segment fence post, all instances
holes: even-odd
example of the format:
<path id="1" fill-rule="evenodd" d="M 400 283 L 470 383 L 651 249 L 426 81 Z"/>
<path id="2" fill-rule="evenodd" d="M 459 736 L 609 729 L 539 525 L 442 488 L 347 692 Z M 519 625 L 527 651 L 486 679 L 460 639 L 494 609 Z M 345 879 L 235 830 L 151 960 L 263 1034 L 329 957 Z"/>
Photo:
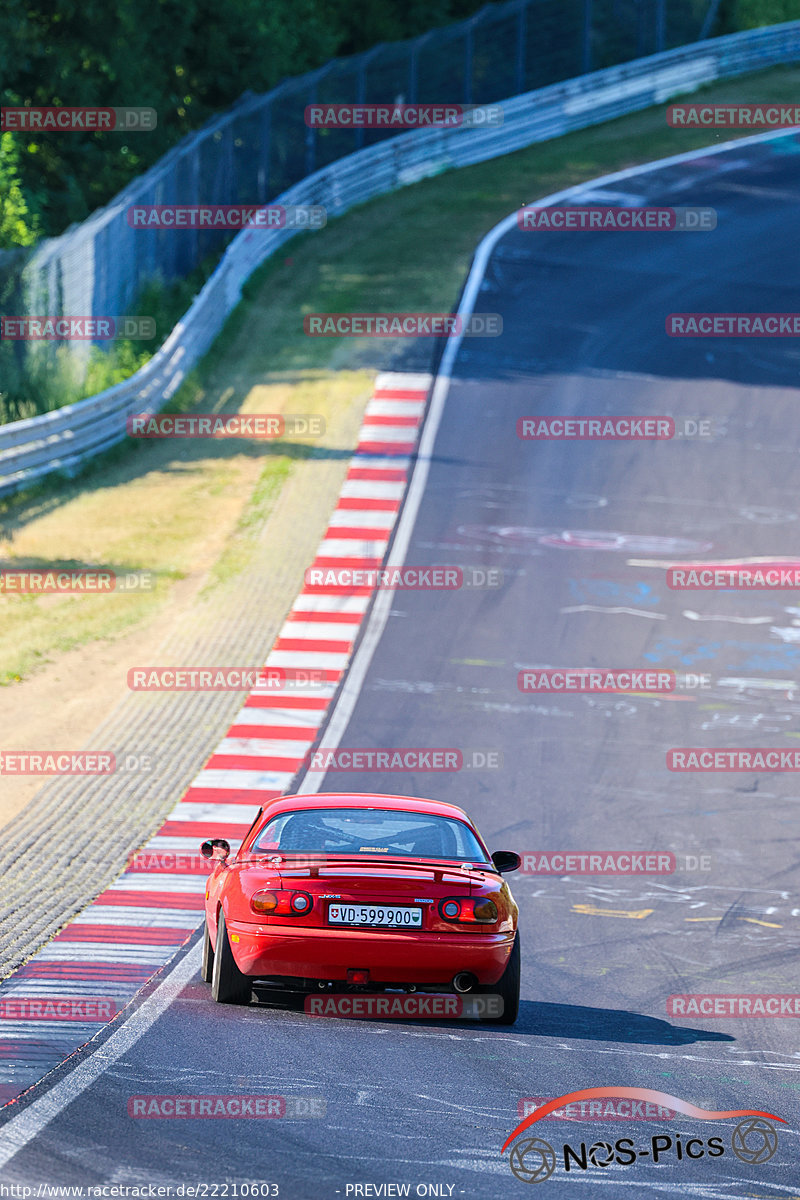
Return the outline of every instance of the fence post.
<path id="1" fill-rule="evenodd" d="M 269 195 L 270 167 L 271 141 L 271 101 L 262 105 L 260 127 L 260 147 L 257 180 L 257 191 L 259 203 L 264 204 L 268 203 Z"/>
<path id="2" fill-rule="evenodd" d="M 473 24 L 471 20 L 466 31 L 465 42 L 464 94 L 463 103 L 468 104 L 472 103 L 472 82 L 473 60 L 474 41 L 473 34 Z"/>
<path id="3" fill-rule="evenodd" d="M 656 9 L 656 52 L 663 52 L 665 48 L 666 36 L 666 0 L 657 0 Z"/>
<path id="4" fill-rule="evenodd" d="M 366 67 L 365 56 L 361 56 L 359 60 L 357 73 L 356 92 L 356 101 L 358 105 L 364 105 L 366 97 Z M 362 149 L 364 144 L 364 128 L 361 126 L 354 128 L 354 135 L 355 141 L 354 148 L 356 151 Z"/>
<path id="5" fill-rule="evenodd" d="M 582 70 L 584 74 L 590 73 L 592 69 L 592 57 L 591 38 L 592 30 L 593 10 L 592 5 L 594 0 L 584 0 L 583 42 L 582 49 Z"/>
<path id="6" fill-rule="evenodd" d="M 527 0 L 524 0 L 519 9 L 517 33 L 516 90 L 518 94 L 525 91 L 525 65 L 526 59 L 525 48 L 527 28 Z"/>
<path id="7" fill-rule="evenodd" d="M 709 35 L 716 18 L 718 10 L 720 6 L 721 0 L 711 0 L 711 1 L 698 36 L 698 40 L 705 40 Z"/>
<path id="8" fill-rule="evenodd" d="M 385 43 L 380 43 L 358 56 L 357 82 L 356 89 L 356 102 L 360 105 L 366 104 L 366 71 L 372 60 L 384 47 Z M 359 126 L 354 129 L 355 145 L 356 151 L 364 146 L 365 132 L 363 126 Z"/>
<path id="9" fill-rule="evenodd" d="M 305 132 L 305 175 L 307 176 L 313 173 L 315 169 L 316 157 L 316 128 L 307 125 Z M 312 104 L 316 103 L 317 97 L 317 88 L 315 83 L 308 95 L 307 100 L 307 104 Z"/>

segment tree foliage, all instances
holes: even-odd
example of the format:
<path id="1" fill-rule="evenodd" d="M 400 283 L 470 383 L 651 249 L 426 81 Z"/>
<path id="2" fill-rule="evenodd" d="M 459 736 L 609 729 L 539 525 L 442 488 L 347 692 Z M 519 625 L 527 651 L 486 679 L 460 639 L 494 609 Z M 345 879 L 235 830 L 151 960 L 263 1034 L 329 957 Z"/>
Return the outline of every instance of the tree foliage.
<path id="1" fill-rule="evenodd" d="M 117 0 L 111 5 L 95 0 L 3 0 L 0 4 L 0 105 L 147 106 L 158 110 L 158 128 L 151 133 L 89 132 L 18 132 L 3 139 L 0 155 L 0 247 L 26 245 L 38 234 L 54 235 L 87 216 L 155 162 L 180 139 L 235 102 L 244 91 L 264 92 L 288 77 L 316 68 L 334 57 L 355 54 L 378 43 L 406 39 L 471 15 L 484 5 L 481 0 L 152 0 L 143 6 L 131 0 Z M 797 14 L 798 0 L 722 0 L 719 32 L 790 19 Z"/>
<path id="2" fill-rule="evenodd" d="M 158 111 L 158 129 L 150 133 L 90 132 L 18 132 L 19 176 L 0 174 L 0 198 L 5 199 L 8 183 L 20 186 L 28 209 L 40 218 L 43 232 L 53 235 L 88 216 L 187 134 L 236 101 L 244 91 L 264 92 L 285 78 L 311 70 L 332 58 L 366 49 L 376 42 L 414 36 L 438 24 L 446 24 L 480 7 L 480 0 L 282 0 L 153 0 L 147 5 L 121 0 L 111 5 L 96 0 L 3 0 L 0 10 L 0 102 L 5 106 L 149 106 Z M 25 219 L 15 215 L 13 223 L 21 238 L 27 236 Z M 15 192 L 14 211 L 19 211 L 20 197 Z"/>

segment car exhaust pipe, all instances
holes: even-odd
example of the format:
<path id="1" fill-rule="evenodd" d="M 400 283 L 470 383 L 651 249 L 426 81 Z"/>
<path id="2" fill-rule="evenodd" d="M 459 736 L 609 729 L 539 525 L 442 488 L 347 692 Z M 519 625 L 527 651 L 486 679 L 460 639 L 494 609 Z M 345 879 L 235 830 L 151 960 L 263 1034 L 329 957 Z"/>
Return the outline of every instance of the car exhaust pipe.
<path id="1" fill-rule="evenodd" d="M 465 994 L 471 992 L 476 986 L 478 981 L 476 976 L 470 972 L 460 972 L 454 976 L 452 983 L 455 991 L 460 994 Z"/>

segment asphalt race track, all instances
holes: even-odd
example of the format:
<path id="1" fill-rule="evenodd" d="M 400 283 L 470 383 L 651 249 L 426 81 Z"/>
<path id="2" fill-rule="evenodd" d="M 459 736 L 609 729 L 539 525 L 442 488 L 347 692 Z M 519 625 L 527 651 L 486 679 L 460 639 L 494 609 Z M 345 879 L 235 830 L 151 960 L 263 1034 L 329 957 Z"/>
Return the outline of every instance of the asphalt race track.
<path id="1" fill-rule="evenodd" d="M 541 1196 L 571 1196 L 573 1180 L 609 1198 L 800 1196 L 798 1018 L 668 1016 L 668 996 L 782 994 L 797 991 L 800 914 L 795 776 L 786 772 L 681 773 L 666 769 L 670 747 L 797 747 L 800 700 L 795 691 L 800 645 L 800 600 L 794 592 L 674 591 L 665 584 L 669 563 L 798 556 L 799 351 L 793 338 L 669 338 L 664 325 L 669 312 L 793 312 L 800 278 L 800 137 L 751 141 L 594 190 L 590 202 L 711 206 L 719 216 L 713 233 L 506 232 L 491 253 L 475 310 L 502 314 L 502 337 L 465 339 L 458 351 L 405 561 L 415 565 L 450 564 L 499 572 L 501 586 L 396 593 L 374 653 L 368 628 L 350 675 L 367 666 L 361 689 L 346 688 L 338 716 L 341 748 L 458 748 L 466 761 L 459 772 L 331 772 L 308 786 L 432 796 L 466 807 L 492 848 L 534 852 L 621 850 L 672 852 L 678 869 L 662 876 L 512 875 L 510 884 L 521 909 L 524 998 L 516 1027 L 313 1019 L 294 1008 L 214 1006 L 198 975 L 199 942 L 176 960 L 175 998 L 156 986 L 120 1030 L 143 1028 L 138 1040 L 108 1033 L 46 1080 L 16 1110 L 15 1153 L 0 1172 L 3 1183 L 277 1183 L 282 1200 L 404 1194 L 364 1185 L 410 1184 L 410 1196 L 527 1197 L 500 1148 L 518 1123 L 519 1100 L 612 1085 L 659 1090 L 709 1110 L 758 1109 L 785 1119 L 770 1161 L 747 1162 L 732 1152 L 733 1119 L 546 1119 L 528 1131 L 553 1145 L 558 1163 Z M 126 1113 L 131 1095 L 242 1093 L 300 1097 L 311 1115 L 279 1120 L 133 1120 Z M 528 667 L 656 667 L 698 677 L 669 694 L 538 695 L 519 691 L 517 674 Z M 522 441 L 515 430 L 520 416 L 665 415 L 707 432 L 663 441 Z M 565 1171 L 561 1147 L 631 1138 L 637 1161 Z M 676 1136 L 721 1139 L 724 1154 L 677 1158 Z M 655 1163 L 651 1138 L 674 1138 Z"/>

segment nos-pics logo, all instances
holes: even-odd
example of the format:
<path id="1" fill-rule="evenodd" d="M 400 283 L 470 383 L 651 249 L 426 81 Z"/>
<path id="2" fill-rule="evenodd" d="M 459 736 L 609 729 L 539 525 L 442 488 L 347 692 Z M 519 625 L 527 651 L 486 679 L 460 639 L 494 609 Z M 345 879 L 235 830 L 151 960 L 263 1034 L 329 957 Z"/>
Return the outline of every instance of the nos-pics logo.
<path id="1" fill-rule="evenodd" d="M 510 1147 L 509 1167 L 517 1178 L 526 1183 L 540 1183 L 552 1177 L 560 1163 L 566 1173 L 613 1165 L 631 1165 L 641 1159 L 654 1162 L 690 1162 L 704 1157 L 717 1158 L 730 1152 L 748 1165 L 762 1164 L 772 1158 L 778 1147 L 778 1133 L 771 1121 L 785 1122 L 783 1118 L 760 1110 L 706 1110 L 659 1090 L 611 1086 L 578 1090 L 558 1097 L 538 1107 L 517 1126 L 501 1148 L 502 1155 Z M 654 1135 L 648 1140 L 637 1143 L 633 1138 L 618 1138 L 613 1142 L 599 1140 L 589 1145 L 585 1141 L 575 1144 L 564 1142 L 559 1152 L 546 1140 L 537 1136 L 523 1136 L 533 1124 L 570 1103 L 608 1097 L 650 1102 L 700 1120 L 740 1119 L 731 1132 L 729 1151 L 721 1136 L 687 1138 L 679 1133 Z"/>

